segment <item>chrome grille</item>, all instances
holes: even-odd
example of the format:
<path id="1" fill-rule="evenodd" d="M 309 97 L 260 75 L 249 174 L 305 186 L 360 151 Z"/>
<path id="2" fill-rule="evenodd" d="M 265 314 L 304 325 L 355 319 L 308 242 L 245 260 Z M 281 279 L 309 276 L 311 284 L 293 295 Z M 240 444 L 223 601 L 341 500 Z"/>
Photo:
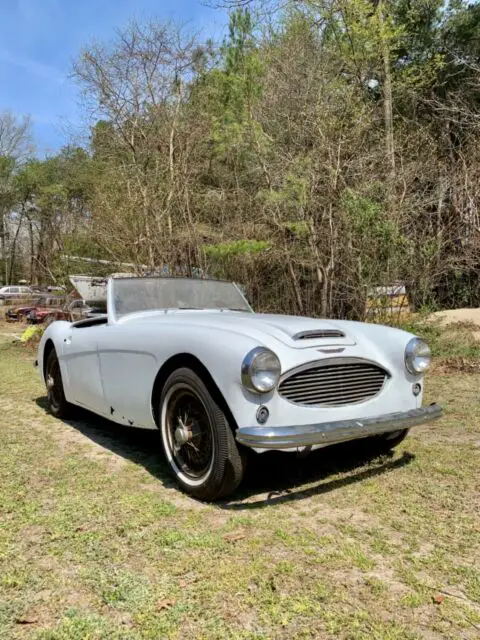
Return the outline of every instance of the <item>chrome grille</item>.
<path id="1" fill-rule="evenodd" d="M 335 362 L 331 360 L 316 364 L 293 372 L 281 382 L 278 388 L 279 394 L 290 401 L 301 405 L 341 406 L 364 402 L 376 396 L 382 389 L 388 374 L 384 369 L 372 363 L 356 360 L 348 360 L 342 361 L 338 358 Z"/>
<path id="2" fill-rule="evenodd" d="M 344 338 L 345 334 L 341 331 L 337 330 L 326 329 L 324 330 L 311 330 L 298 333 L 293 336 L 294 341 L 295 340 L 322 339 L 327 338 Z"/>

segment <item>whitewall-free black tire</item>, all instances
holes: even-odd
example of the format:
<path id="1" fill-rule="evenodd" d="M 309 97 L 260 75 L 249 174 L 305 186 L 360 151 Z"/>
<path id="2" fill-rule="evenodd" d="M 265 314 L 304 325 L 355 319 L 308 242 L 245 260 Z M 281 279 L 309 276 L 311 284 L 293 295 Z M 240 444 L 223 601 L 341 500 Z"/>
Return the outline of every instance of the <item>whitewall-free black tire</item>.
<path id="1" fill-rule="evenodd" d="M 164 454 L 170 470 L 178 483 L 185 492 L 199 499 L 207 501 L 217 500 L 232 493 L 242 480 L 244 467 L 231 427 L 224 412 L 205 383 L 195 372 L 188 368 L 179 368 L 170 375 L 163 388 L 160 401 L 159 420 L 160 433 Z"/>
<path id="2" fill-rule="evenodd" d="M 47 357 L 45 368 L 45 380 L 47 391 L 48 408 L 51 414 L 59 418 L 65 418 L 69 417 L 71 413 L 72 405 L 68 403 L 65 397 L 59 361 L 55 349 L 52 348 Z"/>

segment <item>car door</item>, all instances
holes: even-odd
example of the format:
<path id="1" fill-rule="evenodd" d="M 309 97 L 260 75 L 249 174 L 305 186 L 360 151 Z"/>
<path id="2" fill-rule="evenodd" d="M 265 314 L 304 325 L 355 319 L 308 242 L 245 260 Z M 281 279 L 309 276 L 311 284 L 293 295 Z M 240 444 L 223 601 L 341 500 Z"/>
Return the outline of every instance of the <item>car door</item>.
<path id="1" fill-rule="evenodd" d="M 149 428 L 154 427 L 151 406 L 151 397 L 153 386 L 153 382 L 159 369 L 159 363 L 153 353 L 151 333 L 135 325 L 113 325 L 107 326 L 99 345 L 100 366 L 102 381 L 108 413 L 117 421 L 126 424 Z"/>
<path id="2" fill-rule="evenodd" d="M 66 378 L 65 384 L 67 393 L 67 398 L 71 401 L 97 413 L 106 415 L 106 405 L 100 371 L 98 351 L 98 344 L 107 329 L 107 325 L 87 327 L 78 327 L 72 326 L 64 340 L 62 355 Z"/>

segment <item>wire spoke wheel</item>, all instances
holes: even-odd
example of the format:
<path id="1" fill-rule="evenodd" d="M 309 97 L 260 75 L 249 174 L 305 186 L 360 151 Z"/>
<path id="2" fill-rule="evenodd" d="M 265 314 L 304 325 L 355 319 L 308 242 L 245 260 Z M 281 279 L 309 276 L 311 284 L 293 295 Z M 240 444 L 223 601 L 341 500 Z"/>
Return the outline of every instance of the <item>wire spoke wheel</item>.
<path id="1" fill-rule="evenodd" d="M 207 386 L 204 381 L 197 373 L 186 367 L 180 367 L 171 373 L 165 383 L 160 397 L 159 418 L 160 435 L 163 451 L 171 473 L 184 491 L 196 498 L 209 501 L 216 500 L 229 494 L 237 487 L 243 477 L 244 463 L 236 445 L 234 435 L 222 406 L 219 406 L 219 395 L 211 384 Z"/>
<path id="2" fill-rule="evenodd" d="M 202 401 L 191 389 L 178 385 L 172 388 L 166 400 L 166 421 L 168 444 L 175 463 L 180 470 L 189 478 L 196 480 L 206 477 L 212 466 L 214 451 L 214 444 L 212 426 L 206 409 Z"/>

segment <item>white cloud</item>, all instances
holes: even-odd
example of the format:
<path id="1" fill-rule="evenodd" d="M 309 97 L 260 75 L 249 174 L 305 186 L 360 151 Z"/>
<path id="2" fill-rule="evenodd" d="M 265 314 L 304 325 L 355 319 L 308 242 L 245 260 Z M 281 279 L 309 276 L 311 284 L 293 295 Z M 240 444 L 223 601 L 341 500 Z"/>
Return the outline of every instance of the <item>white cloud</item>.
<path id="1" fill-rule="evenodd" d="M 0 48 L 0 61 L 19 67 L 32 74 L 54 83 L 61 84 L 65 81 L 66 75 L 54 67 L 42 63 L 22 55 Z"/>

